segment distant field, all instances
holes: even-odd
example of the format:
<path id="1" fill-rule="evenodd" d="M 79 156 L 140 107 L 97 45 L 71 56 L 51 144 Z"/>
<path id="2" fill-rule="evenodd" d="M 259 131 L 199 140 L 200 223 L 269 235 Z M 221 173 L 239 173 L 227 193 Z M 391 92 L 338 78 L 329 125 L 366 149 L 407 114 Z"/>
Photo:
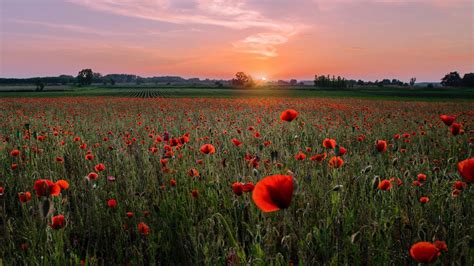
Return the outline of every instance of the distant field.
<path id="1" fill-rule="evenodd" d="M 34 92 L 34 87 L 18 86 L 0 87 L 0 97 L 48 97 L 79 96 L 106 96 L 127 97 L 148 98 L 165 97 L 172 98 L 189 97 L 193 98 L 198 97 L 215 97 L 219 98 L 238 97 L 336 97 L 363 98 L 386 99 L 420 100 L 441 101 L 446 99 L 457 100 L 474 100 L 474 88 L 418 88 L 376 87 L 360 87 L 348 89 L 316 88 L 307 86 L 303 87 L 280 88 L 260 87 L 249 89 L 240 89 L 205 87 L 189 87 L 167 86 L 160 87 L 144 86 L 132 86 L 127 87 L 123 86 L 117 87 L 96 87 L 78 88 L 63 86 L 48 87 L 42 92 Z"/>
<path id="2" fill-rule="evenodd" d="M 0 92 L 29 92 L 37 90 L 35 85 L 1 85 L 0 88 Z M 74 89 L 74 88 L 68 85 L 59 85 L 55 86 L 48 86 L 44 88 L 44 91 L 68 91 Z"/>

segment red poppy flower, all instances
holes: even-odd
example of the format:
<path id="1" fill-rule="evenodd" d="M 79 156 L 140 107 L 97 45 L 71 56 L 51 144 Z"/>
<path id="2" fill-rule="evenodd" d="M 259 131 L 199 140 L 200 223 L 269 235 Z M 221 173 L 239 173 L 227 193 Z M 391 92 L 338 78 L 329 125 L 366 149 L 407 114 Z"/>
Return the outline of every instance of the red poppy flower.
<path id="1" fill-rule="evenodd" d="M 297 117 L 299 113 L 295 110 L 291 109 L 287 109 L 281 113 L 280 118 L 283 122 L 284 121 L 290 122 L 297 118 Z"/>
<path id="2" fill-rule="evenodd" d="M 22 192 L 18 193 L 18 196 L 21 203 L 25 203 L 31 200 L 31 193 L 29 192 Z"/>
<path id="3" fill-rule="evenodd" d="M 59 195 L 61 191 L 61 187 L 55 183 L 49 180 L 44 179 L 40 179 L 36 181 L 35 180 L 34 189 L 38 197 L 45 196 L 47 197 L 51 195 L 52 196 L 57 196 Z"/>
<path id="4" fill-rule="evenodd" d="M 454 185 L 453 186 L 454 189 L 461 190 L 465 189 L 467 186 L 468 185 L 464 182 L 460 181 L 455 181 Z"/>
<path id="5" fill-rule="evenodd" d="M 215 147 L 213 145 L 209 144 L 204 144 L 200 149 L 201 153 L 206 154 L 214 154 L 215 152 Z"/>
<path id="6" fill-rule="evenodd" d="M 419 201 L 421 202 L 419 203 L 428 203 L 430 199 L 428 198 L 430 197 L 422 196 L 424 197 L 420 197 Z"/>
<path id="7" fill-rule="evenodd" d="M 234 145 L 238 147 L 242 145 L 242 142 L 235 138 L 234 138 L 231 140 Z"/>
<path id="8" fill-rule="evenodd" d="M 106 169 L 104 164 L 100 163 L 98 164 L 94 167 L 94 169 L 97 173 L 98 172 L 104 171 Z"/>
<path id="9" fill-rule="evenodd" d="M 193 198 L 197 198 L 199 195 L 199 193 L 197 189 L 193 189 L 191 193 Z"/>
<path id="10" fill-rule="evenodd" d="M 239 182 L 236 182 L 232 184 L 232 189 L 235 195 L 239 196 L 243 194 L 243 183 Z"/>
<path id="11" fill-rule="evenodd" d="M 304 153 L 300 152 L 299 153 L 295 155 L 295 159 L 298 160 L 304 160 L 306 159 L 306 155 Z"/>
<path id="12" fill-rule="evenodd" d="M 69 187 L 69 183 L 65 180 L 59 180 L 55 183 L 58 185 L 59 185 L 62 190 L 67 190 Z"/>
<path id="13" fill-rule="evenodd" d="M 264 178 L 257 183 L 254 189 L 252 197 L 254 202 L 262 211 L 267 212 L 271 212 L 287 208 L 289 207 L 292 199 L 293 191 L 293 177 L 285 175 L 272 175 Z"/>
<path id="14" fill-rule="evenodd" d="M 56 162 L 63 163 L 64 161 L 64 159 L 63 158 L 58 156 L 58 157 L 55 158 Z"/>
<path id="15" fill-rule="evenodd" d="M 386 191 L 390 190 L 392 187 L 392 182 L 391 184 L 390 180 L 384 179 L 386 180 L 382 180 L 378 185 L 378 189 Z"/>
<path id="16" fill-rule="evenodd" d="M 170 186 L 174 187 L 178 184 L 177 183 L 175 179 L 171 179 L 170 182 Z"/>
<path id="17" fill-rule="evenodd" d="M 51 222 L 50 226 L 54 229 L 57 230 L 63 228 L 65 225 L 65 219 L 64 215 L 56 215 L 58 216 L 53 216 Z"/>
<path id="18" fill-rule="evenodd" d="M 451 131 L 452 135 L 456 136 L 457 135 L 460 133 L 461 133 L 461 124 L 455 123 L 453 123 L 451 127 Z"/>
<path id="19" fill-rule="evenodd" d="M 326 148 L 330 149 L 334 149 L 336 146 L 336 140 L 327 138 L 323 140 L 323 146 Z"/>
<path id="20" fill-rule="evenodd" d="M 199 173 L 197 169 L 193 168 L 188 171 L 188 176 L 193 177 L 199 177 L 200 174 Z"/>
<path id="21" fill-rule="evenodd" d="M 321 153 L 323 154 L 317 154 L 311 157 L 310 160 L 312 161 L 316 161 L 320 162 L 324 160 L 327 156 L 327 154 L 325 153 Z"/>
<path id="22" fill-rule="evenodd" d="M 343 147 L 339 147 L 339 154 L 337 155 L 341 156 L 345 154 L 346 154 L 347 150 Z"/>
<path id="23" fill-rule="evenodd" d="M 117 205 L 117 201 L 114 199 L 109 199 L 107 202 L 107 206 L 110 208 L 115 208 Z"/>
<path id="24" fill-rule="evenodd" d="M 343 166 L 344 162 L 344 160 L 339 157 L 335 156 L 333 157 L 329 160 L 329 166 L 332 168 L 339 168 Z"/>
<path id="25" fill-rule="evenodd" d="M 11 157 L 16 157 L 20 155 L 20 151 L 16 149 L 15 149 L 11 151 L 10 154 Z"/>
<path id="26" fill-rule="evenodd" d="M 126 215 L 128 218 L 132 218 L 134 215 L 134 213 L 132 212 L 127 212 Z"/>
<path id="27" fill-rule="evenodd" d="M 387 142 L 384 140 L 378 140 L 376 143 L 376 147 L 377 151 L 382 153 L 386 151 L 387 149 Z"/>
<path id="28" fill-rule="evenodd" d="M 474 157 L 460 162 L 459 162 L 457 166 L 460 174 L 465 180 L 468 183 L 474 183 Z"/>
<path id="29" fill-rule="evenodd" d="M 243 187 L 243 191 L 246 192 L 251 192 L 253 191 L 255 187 L 253 183 L 252 182 L 248 182 L 244 184 Z"/>
<path id="30" fill-rule="evenodd" d="M 429 242 L 419 242 L 411 246 L 410 253 L 411 257 L 416 261 L 420 263 L 430 263 L 435 261 L 440 254 L 439 249 L 433 244 Z"/>
<path id="31" fill-rule="evenodd" d="M 94 155 L 89 153 L 87 155 L 86 153 L 85 159 L 91 161 L 94 159 Z"/>
<path id="32" fill-rule="evenodd" d="M 455 116 L 445 115 L 440 115 L 440 118 L 445 125 L 447 126 L 451 126 L 455 120 L 456 117 Z"/>
<path id="33" fill-rule="evenodd" d="M 422 182 L 420 181 L 426 181 L 427 177 L 425 174 L 420 173 L 420 174 L 417 175 L 417 176 L 418 181 Z"/>
<path id="34" fill-rule="evenodd" d="M 89 173 L 87 177 L 88 177 L 89 180 L 96 180 L 98 178 L 98 174 L 94 172 L 90 172 L 92 173 Z"/>
<path id="35" fill-rule="evenodd" d="M 148 225 L 143 222 L 139 222 L 141 223 L 138 223 L 137 227 L 138 231 L 141 235 L 145 235 L 143 236 L 149 235 L 150 231 L 150 229 Z"/>
<path id="36" fill-rule="evenodd" d="M 5 191 L 4 187 L 1 187 L 0 185 L 0 197 L 3 197 Z"/>

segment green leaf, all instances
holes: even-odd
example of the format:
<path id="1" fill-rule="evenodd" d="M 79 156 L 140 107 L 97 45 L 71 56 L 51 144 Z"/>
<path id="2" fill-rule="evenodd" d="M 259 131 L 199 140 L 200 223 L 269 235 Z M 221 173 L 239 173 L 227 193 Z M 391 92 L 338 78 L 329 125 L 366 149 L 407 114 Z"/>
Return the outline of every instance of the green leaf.
<path id="1" fill-rule="evenodd" d="M 334 149 L 336 156 L 340 156 L 340 149 L 339 145 L 336 145 L 335 149 Z"/>

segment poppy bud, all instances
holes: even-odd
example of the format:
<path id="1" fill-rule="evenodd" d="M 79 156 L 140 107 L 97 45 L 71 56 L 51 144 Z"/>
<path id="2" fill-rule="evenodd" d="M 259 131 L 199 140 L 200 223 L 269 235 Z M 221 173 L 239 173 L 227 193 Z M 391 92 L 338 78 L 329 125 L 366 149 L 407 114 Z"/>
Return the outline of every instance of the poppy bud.
<path id="1" fill-rule="evenodd" d="M 243 184 L 239 182 L 236 182 L 232 184 L 232 189 L 235 195 L 236 194 L 238 196 L 242 195 L 243 191 Z"/>
<path id="2" fill-rule="evenodd" d="M 114 199 L 110 199 L 107 201 L 107 205 L 108 207 L 114 209 L 112 208 L 116 208 L 117 204 L 117 201 Z"/>
<path id="3" fill-rule="evenodd" d="M 63 228 L 65 225 L 65 217 L 62 215 L 56 215 L 58 216 L 53 216 L 51 222 L 50 226 L 54 229 L 57 230 Z"/>

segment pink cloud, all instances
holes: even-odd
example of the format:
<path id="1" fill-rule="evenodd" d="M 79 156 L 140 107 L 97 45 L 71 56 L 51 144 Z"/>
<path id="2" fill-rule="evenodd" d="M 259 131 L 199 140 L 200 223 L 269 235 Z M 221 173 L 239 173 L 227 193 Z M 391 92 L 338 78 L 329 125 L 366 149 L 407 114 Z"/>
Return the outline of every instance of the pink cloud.
<path id="1" fill-rule="evenodd" d="M 243 52 L 257 54 L 263 57 L 272 57 L 277 56 L 276 47 L 288 41 L 290 37 L 297 33 L 302 26 L 279 19 L 265 17 L 260 11 L 250 9 L 243 0 L 234 1 L 228 0 L 198 0 L 193 3 L 192 8 L 176 8 L 171 0 L 143 0 L 139 1 L 121 0 L 70 0 L 71 3 L 84 6 L 92 9 L 111 13 L 130 17 L 134 17 L 156 21 L 179 24 L 197 24 L 223 27 L 235 30 L 250 30 L 258 32 L 238 41 L 234 42 L 233 45 L 239 52 Z"/>

